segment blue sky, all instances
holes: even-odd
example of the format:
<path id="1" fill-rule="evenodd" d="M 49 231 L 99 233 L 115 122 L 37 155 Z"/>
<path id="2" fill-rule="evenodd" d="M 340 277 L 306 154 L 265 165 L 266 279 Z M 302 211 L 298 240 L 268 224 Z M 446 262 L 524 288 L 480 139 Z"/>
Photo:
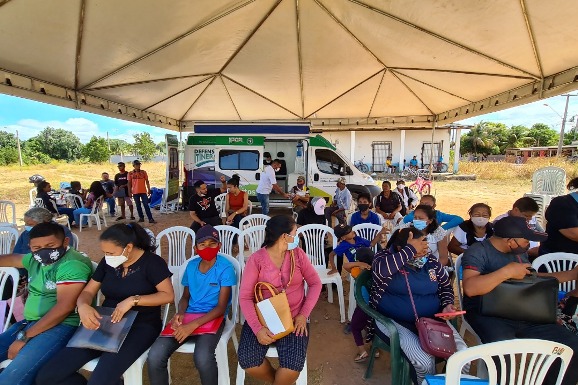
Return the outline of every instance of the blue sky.
<path id="1" fill-rule="evenodd" d="M 102 116 L 81 111 L 55 106 L 26 99 L 0 94 L 0 130 L 15 133 L 18 129 L 21 140 L 25 140 L 36 135 L 43 129 L 48 126 L 60 128 L 74 132 L 84 144 L 94 135 L 106 137 L 107 131 L 110 138 L 123 139 L 132 143 L 134 133 L 149 132 L 156 142 L 164 141 L 164 135 L 173 131 L 132 122 Z M 559 132 L 561 125 L 561 118 L 557 114 L 563 115 L 566 97 L 558 96 L 552 98 L 517 107 L 464 120 L 460 123 L 475 124 L 481 120 L 504 123 L 509 126 L 518 124 L 528 126 L 539 122 L 548 124 Z M 568 118 L 578 114 L 578 97 L 570 98 L 568 113 Z M 567 131 L 577 123 L 567 123 L 566 129 Z M 546 107 L 544 103 L 549 104 L 552 108 Z"/>

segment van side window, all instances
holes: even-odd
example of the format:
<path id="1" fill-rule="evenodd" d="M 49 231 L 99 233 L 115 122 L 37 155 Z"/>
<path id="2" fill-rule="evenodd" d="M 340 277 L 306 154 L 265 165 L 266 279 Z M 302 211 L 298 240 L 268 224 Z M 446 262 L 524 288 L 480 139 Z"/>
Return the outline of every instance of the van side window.
<path id="1" fill-rule="evenodd" d="M 333 174 L 340 175 L 340 170 L 343 166 L 344 169 L 346 165 L 340 157 L 334 152 L 330 150 L 324 149 L 316 149 L 315 154 L 317 166 L 321 173 L 329 174 Z"/>
<path id="2" fill-rule="evenodd" d="M 219 166 L 221 170 L 251 170 L 253 171 L 259 169 L 259 159 L 260 155 L 258 150 L 219 150 Z"/>

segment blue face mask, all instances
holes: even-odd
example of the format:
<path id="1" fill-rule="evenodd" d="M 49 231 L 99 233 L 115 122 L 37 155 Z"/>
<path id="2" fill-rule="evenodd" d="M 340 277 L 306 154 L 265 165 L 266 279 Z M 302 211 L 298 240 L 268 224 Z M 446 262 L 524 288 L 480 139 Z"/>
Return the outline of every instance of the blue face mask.
<path id="1" fill-rule="evenodd" d="M 418 269 L 420 269 L 424 266 L 427 261 L 427 256 L 423 256 L 425 257 L 415 258 L 413 258 L 407 261 L 407 264 L 414 267 Z"/>
<path id="2" fill-rule="evenodd" d="M 25 225 L 25 227 L 24 225 L 25 231 L 30 231 L 33 227 L 34 226 Z"/>
<path id="3" fill-rule="evenodd" d="M 424 220 L 420 220 L 414 219 L 413 221 L 413 225 L 416 229 L 420 230 L 420 231 L 425 229 L 427 226 L 427 222 Z"/>
<path id="4" fill-rule="evenodd" d="M 299 240 L 297 236 L 295 236 L 297 235 L 293 236 L 293 242 L 287 244 L 287 248 L 288 250 L 292 250 L 298 247 L 299 245 Z"/>

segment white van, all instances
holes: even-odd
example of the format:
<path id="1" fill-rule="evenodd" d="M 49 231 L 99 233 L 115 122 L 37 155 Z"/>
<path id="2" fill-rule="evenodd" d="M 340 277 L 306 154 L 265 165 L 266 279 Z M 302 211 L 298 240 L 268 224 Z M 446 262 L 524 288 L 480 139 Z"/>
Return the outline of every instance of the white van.
<path id="1" fill-rule="evenodd" d="M 326 197 L 331 200 L 335 192 L 337 179 L 343 176 L 347 179 L 347 186 L 354 196 L 361 192 L 367 192 L 373 197 L 382 192 L 369 175 L 362 173 L 338 150 L 328 141 L 320 135 L 311 135 L 309 125 L 234 125 L 204 124 L 194 126 L 195 133 L 189 134 L 185 148 L 184 165 L 186 178 L 185 183 L 189 191 L 186 197 L 190 196 L 193 184 L 202 179 L 207 185 L 220 186 L 219 178 L 222 174 L 228 179 L 235 174 L 240 175 L 240 188 L 248 192 L 251 200 L 256 201 L 256 190 L 263 167 L 264 153 L 269 152 L 273 159 L 281 160 L 283 165 L 277 175 L 278 184 L 286 192 L 296 185 L 297 177 L 303 174 L 312 197 Z M 279 199 L 272 195 L 272 206 L 279 205 Z M 284 206 L 288 207 L 289 202 L 284 199 Z"/>

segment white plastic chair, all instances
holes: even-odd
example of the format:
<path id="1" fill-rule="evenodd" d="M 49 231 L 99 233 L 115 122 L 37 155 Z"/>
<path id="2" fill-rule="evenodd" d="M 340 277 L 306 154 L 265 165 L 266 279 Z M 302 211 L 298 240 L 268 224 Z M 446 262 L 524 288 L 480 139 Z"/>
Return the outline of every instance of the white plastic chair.
<path id="1" fill-rule="evenodd" d="M 532 266 L 537 272 L 543 265 L 549 273 L 566 271 L 574 268 L 578 263 L 578 254 L 559 252 L 545 254 L 535 259 L 532 264 Z M 562 283 L 559 284 L 559 290 L 567 292 L 574 290 L 577 286 L 576 280 Z"/>
<path id="2" fill-rule="evenodd" d="M 18 285 L 20 277 L 19 273 L 17 269 L 13 267 L 0 267 L 0 293 L 3 293 L 8 279 L 11 279 L 13 284 L 11 298 L 7 300 L 8 310 L 5 320 L 0 320 L 1 331 L 4 332 L 8 329 L 13 312 L 15 299 L 17 298 L 17 293 Z"/>
<path id="3" fill-rule="evenodd" d="M 129 385 L 143 385 L 142 377 L 143 367 L 145 363 L 148 356 L 148 349 L 123 373 L 124 384 Z M 95 358 L 84 365 L 81 369 L 91 372 L 95 369 L 99 361 L 99 358 Z"/>
<path id="4" fill-rule="evenodd" d="M 328 296 L 328 302 L 333 303 L 333 295 L 332 284 L 335 283 L 337 287 L 340 312 L 340 322 L 345 322 L 345 313 L 343 287 L 342 279 L 339 274 L 328 275 L 328 270 L 325 263 L 325 242 L 326 236 L 330 235 L 332 240 L 332 249 L 336 249 L 337 243 L 333 229 L 325 225 L 309 224 L 298 228 L 296 234 L 302 241 L 303 249 L 307 254 L 311 262 L 317 270 L 322 284 L 327 284 Z"/>
<path id="5" fill-rule="evenodd" d="M 161 243 L 162 239 L 166 237 L 168 245 L 168 254 L 166 257 L 169 269 L 174 275 L 180 266 L 184 264 L 186 260 L 194 255 L 193 246 L 194 248 L 196 237 L 194 231 L 188 227 L 180 226 L 174 226 L 161 231 L 156 237 L 156 254 L 163 257 L 162 252 Z M 191 242 L 190 255 L 187 257 L 187 241 L 190 236 Z"/>
<path id="6" fill-rule="evenodd" d="M 225 212 L 226 206 L 226 197 L 228 193 L 223 193 L 215 197 L 214 202 L 217 209 L 221 218 L 226 218 L 226 210 Z"/>
<path id="7" fill-rule="evenodd" d="M 29 190 L 30 208 L 35 207 L 36 207 L 36 202 L 37 188 L 33 188 Z"/>
<path id="8" fill-rule="evenodd" d="M 566 194 L 566 173 L 563 168 L 552 166 L 537 169 L 532 176 L 532 193 L 534 194 L 558 196 Z"/>
<path id="9" fill-rule="evenodd" d="M 14 247 L 19 236 L 18 231 L 14 227 L 8 226 L 0 226 L 0 254 L 8 254 L 12 253 Z"/>
<path id="10" fill-rule="evenodd" d="M 70 246 L 78 251 L 79 249 L 79 238 L 77 234 L 73 233 L 70 234 L 72 234 L 72 238 L 70 241 Z"/>
<path id="11" fill-rule="evenodd" d="M 240 251 L 237 257 L 242 269 L 244 269 L 245 261 L 249 256 L 255 252 L 260 249 L 264 241 L 265 235 L 265 225 L 255 225 L 245 229 L 241 231 L 241 237 L 239 243 L 239 247 L 241 251 L 242 246 L 247 244 L 248 250 L 243 250 L 243 252 Z M 254 215 L 260 215 L 259 213 Z"/>
<path id="12" fill-rule="evenodd" d="M 68 193 L 64 195 L 64 198 L 69 208 L 77 209 L 83 207 L 83 203 L 82 198 L 78 195 Z"/>
<path id="13" fill-rule="evenodd" d="M 260 214 L 252 214 L 246 216 L 240 221 L 239 225 L 239 229 L 242 230 L 246 229 L 246 228 L 254 226 L 265 225 L 266 223 L 270 218 L 268 215 Z"/>
<path id="14" fill-rule="evenodd" d="M 483 361 L 488 369 L 489 375 L 489 384 L 512 385 L 539 385 L 543 383 L 552 364 L 559 359 L 562 361 L 557 376 L 556 385 L 560 385 L 573 355 L 573 350 L 564 344 L 540 339 L 514 339 L 490 343 L 473 347 L 454 353 L 447 361 L 445 380 L 446 385 L 460 385 L 461 372 L 464 365 L 475 360 Z M 495 361 L 499 362 L 500 377 L 498 379 L 498 368 Z M 550 377 L 556 374 L 550 372 Z"/>
<path id="15" fill-rule="evenodd" d="M 546 227 L 545 213 L 551 201 L 554 196 L 550 195 L 544 195 L 529 193 L 525 193 L 523 197 L 529 197 L 533 199 L 537 203 L 539 207 L 539 211 L 536 213 L 535 217 L 538 223 L 544 228 Z"/>
<path id="16" fill-rule="evenodd" d="M 219 225 L 214 227 L 218 231 L 220 239 L 222 245 L 220 251 L 225 254 L 229 255 L 233 255 L 232 251 L 234 243 L 233 242 L 236 235 L 238 244 L 242 241 L 241 233 L 243 233 L 237 228 L 233 226 L 225 225 Z"/>
<path id="17" fill-rule="evenodd" d="M 382 226 L 370 223 L 365 223 L 356 225 L 352 228 L 358 236 L 367 240 L 372 241 L 383 228 Z M 356 307 L 356 302 L 354 294 L 355 288 L 355 280 L 349 273 L 349 281 L 350 283 L 348 305 L 348 320 L 351 321 L 353 313 Z M 378 251 L 377 243 L 373 248 L 374 253 Z"/>
<path id="18" fill-rule="evenodd" d="M 16 220 L 16 208 L 14 203 L 10 201 L 4 200 L 0 200 L 0 226 L 12 226 L 15 228 L 17 227 Z"/>
<path id="19" fill-rule="evenodd" d="M 307 359 L 306 357 L 304 366 L 295 384 L 298 385 L 307 385 Z M 237 366 L 237 370 L 236 385 L 244 385 L 245 381 L 245 371 L 241 368 L 239 364 Z M 270 345 L 266 354 L 266 357 L 271 358 L 278 358 L 278 353 L 276 347 L 274 345 Z"/>
<path id="20" fill-rule="evenodd" d="M 102 219 L 106 228 L 107 226 L 106 218 L 102 209 L 103 205 L 104 198 L 105 197 L 101 196 L 96 199 L 89 214 L 81 214 L 80 217 L 79 231 L 82 232 L 82 228 L 83 218 L 87 218 L 89 228 L 92 227 L 92 219 L 94 219 L 98 230 L 102 230 L 101 226 L 100 219 Z"/>
<path id="21" fill-rule="evenodd" d="M 215 354 L 218 366 L 218 383 L 221 385 L 230 385 L 229 365 L 227 351 L 227 346 L 229 339 L 233 338 L 233 343 L 236 351 L 238 344 L 235 332 L 235 319 L 236 321 L 239 305 L 239 291 L 241 272 L 241 266 L 235 258 L 229 255 L 219 253 L 219 256 L 225 257 L 234 267 L 237 277 L 237 285 L 232 287 L 232 293 L 231 310 L 225 319 L 225 324 L 223 332 L 215 350 Z M 173 278 L 173 284 L 175 295 L 175 305 L 178 309 L 178 304 L 183 293 L 184 288 L 181 283 L 187 266 L 190 261 L 187 261 L 178 268 L 177 272 Z M 195 347 L 195 342 L 189 341 L 181 346 L 175 351 L 181 353 L 194 353 Z M 170 377 L 170 359 L 168 368 Z M 197 256 L 192 258 L 198 258 Z M 166 322 L 166 318 L 163 327 Z"/>

